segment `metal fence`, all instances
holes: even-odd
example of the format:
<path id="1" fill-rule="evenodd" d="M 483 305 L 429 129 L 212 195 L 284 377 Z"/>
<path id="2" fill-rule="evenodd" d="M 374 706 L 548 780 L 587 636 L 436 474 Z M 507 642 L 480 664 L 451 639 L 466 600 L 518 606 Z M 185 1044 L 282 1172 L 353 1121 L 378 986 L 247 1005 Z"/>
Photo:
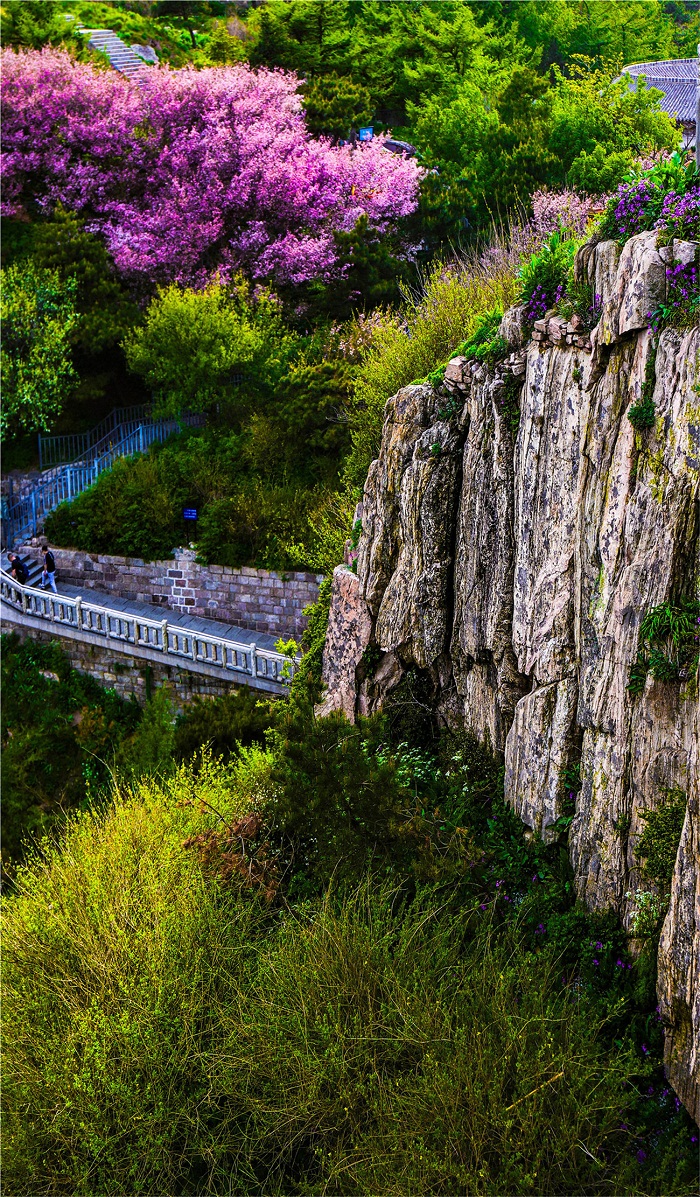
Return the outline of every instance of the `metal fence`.
<path id="1" fill-rule="evenodd" d="M 2 518 L 2 538 L 5 548 L 11 548 L 36 535 L 45 516 L 64 501 L 70 501 L 93 484 L 104 470 L 111 468 L 117 458 L 144 451 L 155 442 L 161 442 L 185 426 L 202 426 L 205 417 L 197 415 L 185 415 L 177 419 L 165 419 L 156 421 L 124 420 L 81 451 L 82 455 L 67 464 L 52 467 L 28 490 L 19 495 L 10 494 L 3 503 Z"/>
<path id="2" fill-rule="evenodd" d="M 122 408 L 115 408 L 98 424 L 87 432 L 74 434 L 46 436 L 39 434 L 38 442 L 40 470 L 76 461 L 80 458 L 95 454 L 95 447 L 110 435 L 119 435 L 118 430 L 120 426 L 128 423 L 137 424 L 151 420 L 151 408 L 149 403 Z"/>
<path id="3" fill-rule="evenodd" d="M 23 614 L 44 620 L 60 634 L 61 628 L 70 628 L 89 637 L 97 636 L 104 639 L 106 645 L 116 643 L 132 646 L 134 656 L 146 650 L 162 653 L 165 662 L 187 668 L 190 663 L 204 665 L 231 679 L 276 691 L 289 684 L 299 658 L 292 660 L 273 650 L 263 649 L 254 644 L 240 643 L 171 623 L 120 612 L 75 598 L 42 591 L 18 583 L 4 572 L 0 572 L 0 599 Z"/>

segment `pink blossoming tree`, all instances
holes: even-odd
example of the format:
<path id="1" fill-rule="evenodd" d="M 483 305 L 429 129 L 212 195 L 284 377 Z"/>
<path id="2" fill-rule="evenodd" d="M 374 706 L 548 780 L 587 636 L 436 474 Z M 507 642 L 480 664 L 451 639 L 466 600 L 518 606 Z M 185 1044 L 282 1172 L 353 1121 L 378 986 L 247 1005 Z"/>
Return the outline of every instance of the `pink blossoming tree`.
<path id="1" fill-rule="evenodd" d="M 56 50 L 2 53 L 2 131 L 5 214 L 50 210 L 59 202 L 86 218 L 89 228 L 104 236 L 120 274 L 143 287 L 172 281 L 200 286 L 217 273 L 224 280 L 242 268 L 250 277 L 295 285 L 314 279 L 332 279 L 339 269 L 334 232 L 349 232 L 364 214 L 370 230 L 383 235 L 416 208 L 421 170 L 416 163 L 384 151 L 381 138 L 356 150 L 313 139 L 305 126 L 296 76 L 279 71 L 252 70 L 246 65 L 201 70 L 152 69 L 140 89 L 113 71 L 100 71 Z"/>

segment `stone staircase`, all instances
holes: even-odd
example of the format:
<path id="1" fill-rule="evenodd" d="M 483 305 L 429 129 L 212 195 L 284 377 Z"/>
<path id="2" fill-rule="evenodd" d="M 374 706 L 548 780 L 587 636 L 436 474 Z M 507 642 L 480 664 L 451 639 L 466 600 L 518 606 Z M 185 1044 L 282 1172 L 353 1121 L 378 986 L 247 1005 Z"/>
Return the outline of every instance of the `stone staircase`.
<path id="1" fill-rule="evenodd" d="M 116 33 L 109 29 L 90 29 L 80 26 L 76 31 L 79 35 L 88 39 L 88 45 L 93 49 L 105 54 L 113 68 L 138 84 L 142 82 L 150 68 L 146 61 L 131 47 L 126 45 Z"/>
<path id="2" fill-rule="evenodd" d="M 145 452 L 153 442 L 161 442 L 184 427 L 201 427 L 205 421 L 201 413 L 184 413 L 178 418 L 164 418 L 157 420 L 141 415 L 142 408 L 124 409 L 124 415 L 135 417 L 122 420 L 117 408 L 107 420 L 108 431 L 96 440 L 89 434 L 44 439 L 44 456 L 61 457 L 63 447 L 78 451 L 74 460 L 54 465 L 42 471 L 36 479 L 30 475 L 17 481 L 8 478 L 2 482 L 2 525 L 0 534 L 3 547 L 7 548 L 22 544 L 29 537 L 36 536 L 42 527 L 45 516 L 64 501 L 70 501 L 94 483 L 103 471 L 111 468 L 117 458 Z M 93 431 L 98 435 L 103 429 L 104 422 Z"/>
<path id="3" fill-rule="evenodd" d="M 41 561 L 31 557 L 18 553 L 17 555 L 27 568 L 28 572 L 28 578 L 27 585 L 30 587 L 40 587 L 41 583 L 43 567 Z M 4 573 L 10 575 L 11 565 L 7 553 L 4 549 L 0 555 L 0 570 Z"/>

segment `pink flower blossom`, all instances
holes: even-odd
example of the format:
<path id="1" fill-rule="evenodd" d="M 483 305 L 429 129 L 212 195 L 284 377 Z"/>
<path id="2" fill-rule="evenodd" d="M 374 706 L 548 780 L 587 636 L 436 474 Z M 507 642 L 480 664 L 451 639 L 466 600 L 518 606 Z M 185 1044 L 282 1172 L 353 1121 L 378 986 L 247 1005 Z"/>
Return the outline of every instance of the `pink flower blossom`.
<path id="1" fill-rule="evenodd" d="M 351 230 L 363 214 L 374 232 L 383 234 L 416 209 L 421 169 L 415 162 L 384 151 L 382 138 L 355 149 L 312 138 L 305 126 L 296 76 L 280 71 L 254 70 L 243 64 L 222 68 L 149 71 L 138 89 L 117 73 L 78 63 L 61 50 L 4 52 L 2 62 L 4 212 L 49 211 L 59 202 L 84 216 L 92 230 L 104 236 L 121 275 L 148 289 L 154 281 L 201 285 L 218 272 L 223 279 L 242 268 L 252 277 L 293 284 L 337 275 L 339 267 L 333 232 Z"/>

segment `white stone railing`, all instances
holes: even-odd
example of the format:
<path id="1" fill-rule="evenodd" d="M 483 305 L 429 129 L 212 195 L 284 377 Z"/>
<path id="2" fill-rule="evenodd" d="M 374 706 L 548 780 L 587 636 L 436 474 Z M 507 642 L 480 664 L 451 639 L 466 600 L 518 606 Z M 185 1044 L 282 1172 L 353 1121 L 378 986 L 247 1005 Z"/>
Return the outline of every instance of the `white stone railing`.
<path id="1" fill-rule="evenodd" d="M 235 641 L 163 620 L 156 620 L 88 603 L 83 599 L 54 594 L 19 584 L 9 575 L 0 571 L 0 600 L 25 616 L 44 621 L 60 635 L 63 629 L 85 639 L 97 637 L 134 655 L 149 652 L 161 653 L 165 663 L 178 665 L 182 668 L 205 666 L 232 680 L 278 691 L 280 686 L 288 686 L 299 658 L 291 659 L 278 652 Z"/>

